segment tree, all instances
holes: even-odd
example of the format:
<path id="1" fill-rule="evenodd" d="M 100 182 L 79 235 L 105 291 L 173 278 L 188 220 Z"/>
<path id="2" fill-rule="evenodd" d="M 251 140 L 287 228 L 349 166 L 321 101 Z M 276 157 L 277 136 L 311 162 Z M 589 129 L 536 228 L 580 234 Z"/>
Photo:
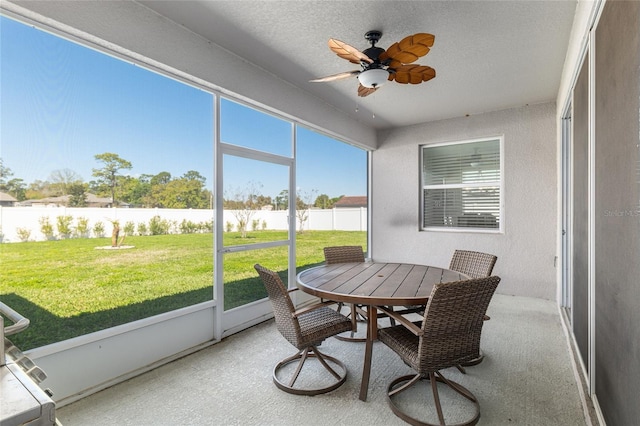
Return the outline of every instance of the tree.
<path id="1" fill-rule="evenodd" d="M 161 208 L 167 207 L 163 201 L 166 198 L 164 194 L 166 187 L 172 179 L 170 172 L 163 171 L 151 177 L 149 181 L 149 187 L 148 194 L 144 198 L 145 205 L 148 207 Z"/>
<path id="2" fill-rule="evenodd" d="M 116 206 L 115 189 L 117 185 L 117 180 L 119 176 L 118 172 L 123 169 L 132 169 L 132 164 L 128 161 L 123 159 L 116 154 L 106 152 L 108 153 L 98 154 L 94 156 L 95 159 L 103 164 L 103 167 L 98 169 L 92 169 L 92 176 L 96 177 L 98 185 L 104 185 L 110 188 L 111 192 L 112 206 Z"/>
<path id="3" fill-rule="evenodd" d="M 164 171 L 157 174 L 150 179 L 150 183 L 152 186 L 159 185 L 164 185 L 168 184 L 171 180 L 172 176 L 169 172 Z"/>
<path id="4" fill-rule="evenodd" d="M 318 208 L 325 209 L 330 209 L 334 208 L 334 205 L 343 197 L 341 196 L 330 198 L 325 194 L 320 194 L 316 199 L 314 203 L 314 206 Z"/>
<path id="5" fill-rule="evenodd" d="M 212 208 L 212 192 L 206 189 L 206 178 L 196 171 L 190 170 L 182 176 L 181 180 L 185 181 L 185 187 L 186 191 L 184 195 L 185 208 L 192 208 L 197 209 Z"/>
<path id="6" fill-rule="evenodd" d="M 200 182 L 183 178 L 173 180 L 163 187 L 163 189 L 160 193 L 156 194 L 159 204 L 167 208 L 189 208 L 196 209 L 207 208 L 209 205 L 209 200 L 208 191 L 204 191 Z"/>
<path id="7" fill-rule="evenodd" d="M 68 191 L 69 198 L 68 207 L 86 207 L 87 203 L 86 198 L 86 186 L 82 183 L 74 183 L 69 186 Z"/>
<path id="8" fill-rule="evenodd" d="M 140 183 L 137 189 L 144 189 L 145 193 L 142 199 L 147 207 L 174 208 L 189 208 L 196 209 L 211 208 L 211 192 L 205 188 L 206 178 L 196 171 L 190 170 L 179 178 L 172 178 L 170 173 L 166 172 L 162 172 L 153 176 L 145 175 L 145 180 L 149 179 L 147 184 Z"/>
<path id="9" fill-rule="evenodd" d="M 147 207 L 148 198 L 151 193 L 151 188 L 150 179 L 154 176 L 146 174 L 144 174 L 137 178 L 129 176 L 122 177 L 118 183 L 120 190 L 120 199 L 133 207 Z"/>
<path id="10" fill-rule="evenodd" d="M 5 192 L 12 195 L 19 201 L 23 201 L 25 199 L 26 189 L 27 189 L 23 179 L 19 178 L 10 179 L 14 174 L 10 168 L 4 166 L 2 158 L 0 158 L 0 191 Z"/>
<path id="11" fill-rule="evenodd" d="M 77 184 L 81 184 L 83 181 L 82 177 L 71 169 L 66 168 L 59 170 L 55 170 L 51 173 L 49 177 L 50 187 L 53 192 L 53 194 L 57 196 L 62 195 L 66 195 L 70 194 L 70 186 Z"/>
<path id="12" fill-rule="evenodd" d="M 22 201 L 26 199 L 26 185 L 22 179 L 18 178 L 15 178 L 8 181 L 4 186 L 3 190 L 8 193 L 15 197 L 18 201 Z"/>
<path id="13" fill-rule="evenodd" d="M 258 209 L 261 209 L 266 206 L 273 206 L 273 202 L 271 197 L 269 196 L 259 195 L 256 200 L 256 204 Z"/>
<path id="14" fill-rule="evenodd" d="M 247 231 L 247 227 L 250 223 L 253 216 L 258 208 L 257 202 L 259 195 L 259 191 L 262 187 L 262 185 L 256 182 L 248 182 L 243 188 L 239 188 L 234 191 L 233 195 L 224 197 L 223 205 L 225 209 L 234 211 L 232 212 L 238 223 L 238 228 L 241 233 L 241 238 L 246 238 Z"/>
<path id="15" fill-rule="evenodd" d="M 298 219 L 299 225 L 298 232 L 304 232 L 304 223 L 308 220 L 309 212 L 311 206 L 311 202 L 316 192 L 318 191 L 314 189 L 309 193 L 305 191 L 299 191 L 296 200 L 296 215 Z"/>
<path id="16" fill-rule="evenodd" d="M 10 168 L 4 166 L 4 164 L 2 158 L 0 158 L 0 190 L 4 191 L 6 189 L 7 179 L 14 175 Z"/>
<path id="17" fill-rule="evenodd" d="M 288 198 L 289 200 L 288 189 L 287 191 L 286 189 L 281 191 L 279 195 L 275 197 L 275 206 L 276 210 L 284 210 L 288 209 Z"/>
<path id="18" fill-rule="evenodd" d="M 330 199 L 328 195 L 324 194 L 320 194 L 316 199 L 314 203 L 314 206 L 318 208 L 324 209 L 328 209 L 332 208 L 333 204 Z"/>
<path id="19" fill-rule="evenodd" d="M 192 170 L 190 170 L 183 175 L 182 178 L 189 181 L 195 181 L 199 182 L 202 186 L 204 186 L 206 182 L 206 178 L 202 176 L 199 172 Z"/>
<path id="20" fill-rule="evenodd" d="M 38 199 L 47 197 L 51 195 L 50 185 L 48 181 L 35 180 L 31 183 L 27 187 L 25 195 L 26 199 Z"/>

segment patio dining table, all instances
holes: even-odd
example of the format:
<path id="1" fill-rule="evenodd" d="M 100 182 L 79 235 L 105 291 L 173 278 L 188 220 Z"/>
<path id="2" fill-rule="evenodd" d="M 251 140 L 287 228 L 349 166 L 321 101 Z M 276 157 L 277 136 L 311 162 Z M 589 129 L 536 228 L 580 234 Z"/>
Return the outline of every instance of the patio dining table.
<path id="1" fill-rule="evenodd" d="M 433 286 L 437 283 L 470 279 L 467 275 L 444 268 L 422 265 L 398 263 L 362 262 L 358 263 L 344 263 L 324 265 L 302 271 L 297 276 L 297 286 L 304 292 L 324 299 L 351 304 L 366 306 L 367 330 L 364 364 L 359 399 L 366 402 L 370 375 L 373 343 L 377 335 L 377 306 L 403 306 L 426 305 Z"/>

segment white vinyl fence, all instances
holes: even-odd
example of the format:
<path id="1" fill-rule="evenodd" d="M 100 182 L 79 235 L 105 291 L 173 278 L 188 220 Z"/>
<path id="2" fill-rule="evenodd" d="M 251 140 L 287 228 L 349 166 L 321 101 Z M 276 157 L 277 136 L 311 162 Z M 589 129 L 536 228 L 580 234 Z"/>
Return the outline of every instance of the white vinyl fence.
<path id="1" fill-rule="evenodd" d="M 149 209 L 127 208 L 79 208 L 57 207 L 0 207 L 0 242 L 23 242 L 28 233 L 28 241 L 43 241 L 47 239 L 41 228 L 41 222 L 45 217 L 53 228 L 54 238 L 61 238 L 57 227 L 58 217 L 71 216 L 71 229 L 76 228 L 79 218 L 88 220 L 89 238 L 97 237 L 94 231 L 97 223 L 102 224 L 105 238 L 111 236 L 113 221 L 118 221 L 121 237 L 126 223 L 133 223 L 137 236 L 140 223 L 145 224 L 148 232 L 151 219 L 156 216 L 170 224 L 169 233 L 181 233 L 180 225 L 186 220 L 194 224 L 212 223 L 215 211 L 203 209 Z M 367 231 L 367 208 L 341 208 L 339 209 L 309 209 L 303 228 L 305 230 L 330 230 Z M 249 222 L 246 230 L 251 231 L 255 222 L 257 229 L 278 230 L 288 229 L 289 212 L 285 210 L 277 211 L 261 211 L 255 211 Z M 233 231 L 237 231 L 237 221 L 233 211 L 225 211 L 223 229 L 230 227 Z M 296 228 L 301 227 L 297 216 L 294 211 L 290 219 L 296 221 Z"/>

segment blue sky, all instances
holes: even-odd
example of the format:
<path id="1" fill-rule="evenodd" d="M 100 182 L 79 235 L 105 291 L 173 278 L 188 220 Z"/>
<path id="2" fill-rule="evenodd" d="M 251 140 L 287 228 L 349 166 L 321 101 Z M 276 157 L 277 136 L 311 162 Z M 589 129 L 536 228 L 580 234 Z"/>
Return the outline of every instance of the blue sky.
<path id="1" fill-rule="evenodd" d="M 213 135 L 214 99 L 212 94 L 6 18 L 0 17 L 0 156 L 16 178 L 21 178 L 28 184 L 36 180 L 47 180 L 54 170 L 71 169 L 87 181 L 92 180 L 92 169 L 102 166 L 93 158 L 97 153 L 113 152 L 132 163 L 131 175 L 154 174 L 166 171 L 176 178 L 191 170 L 196 170 L 206 177 L 208 187 L 213 185 Z M 366 152 L 307 129 L 299 129 L 298 138 L 297 186 L 307 192 L 327 193 L 330 197 L 366 194 Z M 221 111 L 221 138 L 225 142 L 267 150 L 279 154 L 289 154 L 291 127 L 289 123 L 223 99 Z M 276 196 L 283 188 L 282 173 L 271 173 L 273 166 L 247 167 L 243 162 L 227 161 L 224 175 L 227 186 L 241 186 L 250 181 L 259 182 L 264 195 Z"/>

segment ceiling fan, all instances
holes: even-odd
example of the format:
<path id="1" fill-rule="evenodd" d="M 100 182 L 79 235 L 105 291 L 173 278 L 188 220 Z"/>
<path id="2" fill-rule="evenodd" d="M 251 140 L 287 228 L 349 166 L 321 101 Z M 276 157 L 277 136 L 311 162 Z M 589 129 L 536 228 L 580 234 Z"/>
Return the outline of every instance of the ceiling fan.
<path id="1" fill-rule="evenodd" d="M 359 79 L 358 96 L 364 97 L 374 92 L 387 81 L 395 81 L 401 84 L 418 84 L 429 80 L 435 77 L 436 73 L 433 68 L 412 63 L 419 58 L 426 55 L 434 43 L 434 35 L 425 33 L 419 33 L 405 37 L 399 42 L 394 43 L 387 50 L 374 46 L 382 36 L 382 31 L 368 31 L 364 37 L 370 42 L 371 46 L 362 52 L 351 46 L 339 40 L 331 38 L 328 43 L 330 49 L 340 57 L 353 63 L 361 65 L 361 70 L 355 70 L 310 80 L 310 82 L 324 82 L 335 81 L 355 76 Z"/>

